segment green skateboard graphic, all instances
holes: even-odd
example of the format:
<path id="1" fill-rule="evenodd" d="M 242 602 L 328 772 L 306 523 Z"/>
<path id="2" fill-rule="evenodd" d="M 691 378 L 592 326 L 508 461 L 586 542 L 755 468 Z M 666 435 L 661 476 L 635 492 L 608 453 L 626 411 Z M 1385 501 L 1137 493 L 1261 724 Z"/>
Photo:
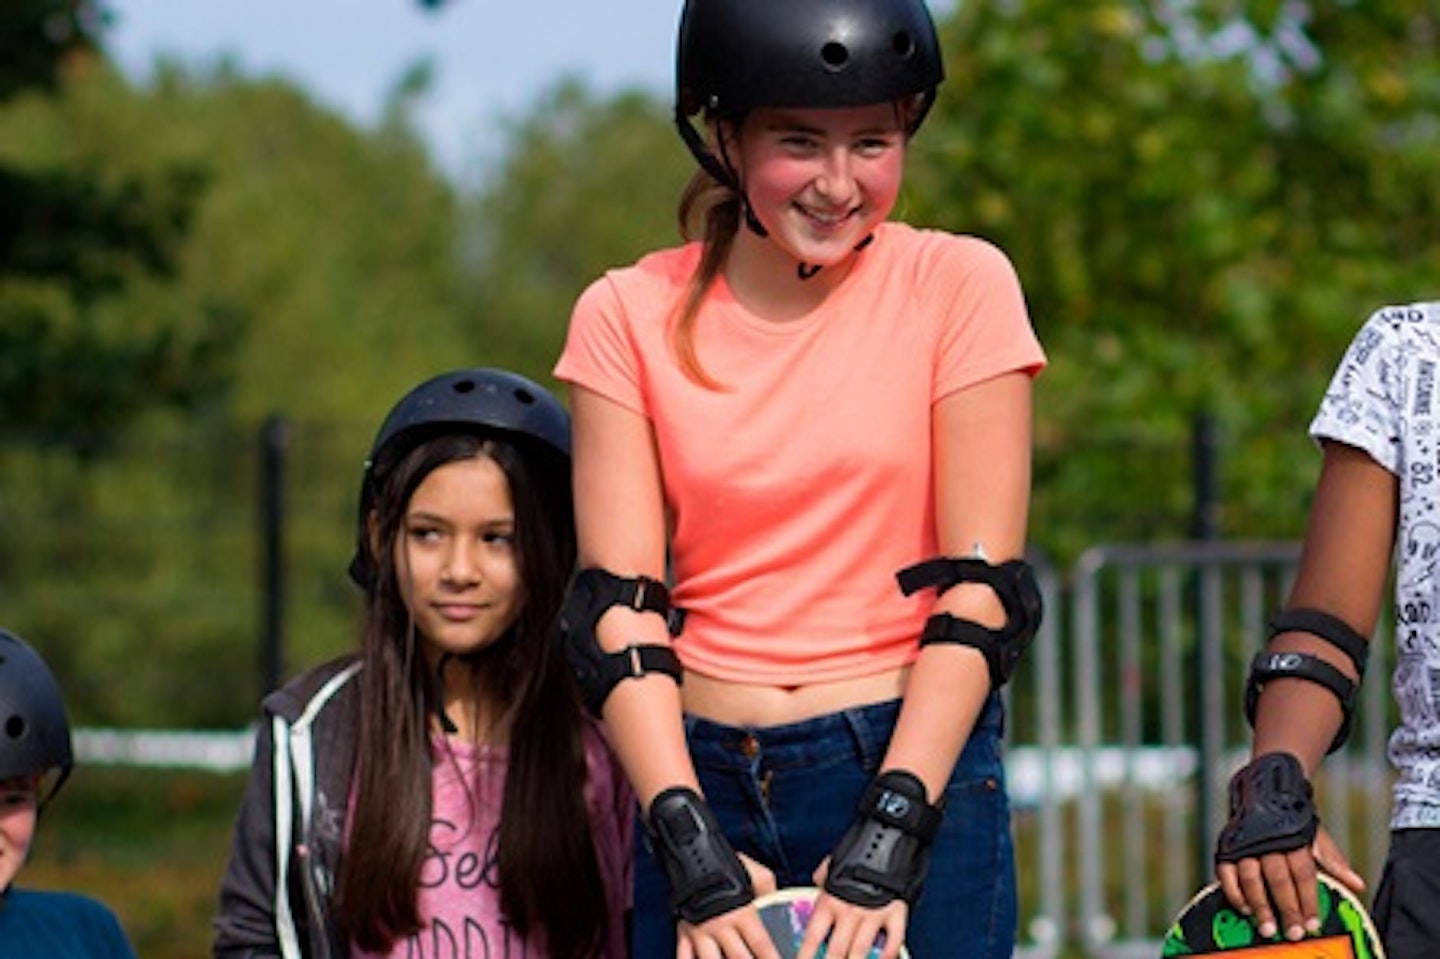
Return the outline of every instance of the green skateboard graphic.
<path id="1" fill-rule="evenodd" d="M 1179 913 L 1162 943 L 1161 957 L 1225 954 L 1228 959 L 1384 959 L 1383 949 L 1364 905 L 1341 884 L 1321 874 L 1318 892 L 1320 931 L 1296 943 L 1280 938 L 1263 939 L 1252 921 L 1232 908 L 1216 882 L 1206 886 Z"/>

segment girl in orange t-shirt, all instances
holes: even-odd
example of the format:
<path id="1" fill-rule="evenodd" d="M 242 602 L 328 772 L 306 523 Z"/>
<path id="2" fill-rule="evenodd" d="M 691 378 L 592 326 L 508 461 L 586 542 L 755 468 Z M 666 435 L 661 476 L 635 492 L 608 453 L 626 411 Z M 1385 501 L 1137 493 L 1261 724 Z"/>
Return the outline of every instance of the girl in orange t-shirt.
<path id="1" fill-rule="evenodd" d="M 1023 560 L 1029 492 L 1032 379 L 1045 363 L 1009 260 L 986 241 L 890 223 L 908 147 L 944 73 L 933 24 L 921 0 L 687 0 L 679 35 L 677 126 L 701 166 L 682 200 L 681 219 L 698 239 L 604 275 L 578 300 L 556 376 L 570 385 L 575 427 L 575 493 L 582 568 L 562 617 L 562 634 L 591 708 L 601 714 L 640 802 L 648 842 L 637 844 L 633 954 L 775 958 L 752 899 L 775 886 L 823 885 L 800 956 L 849 955 L 883 940 L 881 955 L 893 958 L 903 944 L 923 959 L 1010 956 L 1017 912 L 1002 759 L 1001 687 L 1039 622 L 1038 592 Z"/>

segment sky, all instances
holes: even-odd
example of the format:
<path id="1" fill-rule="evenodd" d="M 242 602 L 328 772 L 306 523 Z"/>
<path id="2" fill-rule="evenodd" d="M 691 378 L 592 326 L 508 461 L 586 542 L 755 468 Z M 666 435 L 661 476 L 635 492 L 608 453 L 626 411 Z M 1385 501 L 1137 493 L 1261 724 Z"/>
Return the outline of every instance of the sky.
<path id="1" fill-rule="evenodd" d="M 228 56 L 246 76 L 282 75 L 306 89 L 313 98 L 367 127 L 377 119 L 387 94 L 407 68 L 428 57 L 435 66 L 434 83 L 416 119 L 440 166 L 462 182 L 482 174 L 485 163 L 500 155 L 492 125 L 501 118 L 521 116 L 536 97 L 564 77 L 575 77 L 599 96 L 637 87 L 667 97 L 673 81 L 674 37 L 682 0 L 449 0 L 437 11 L 428 11 L 416 0 L 108 0 L 114 21 L 106 36 L 109 52 L 127 74 L 142 84 L 150 77 L 157 57 L 210 65 Z"/>

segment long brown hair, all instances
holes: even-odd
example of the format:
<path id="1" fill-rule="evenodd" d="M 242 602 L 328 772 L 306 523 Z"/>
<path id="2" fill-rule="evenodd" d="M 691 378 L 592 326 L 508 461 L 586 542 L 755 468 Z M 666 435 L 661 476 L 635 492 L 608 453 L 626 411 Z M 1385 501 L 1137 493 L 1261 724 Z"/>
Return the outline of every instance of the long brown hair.
<path id="1" fill-rule="evenodd" d="M 410 498 L 426 476 L 444 464 L 483 456 L 492 459 L 507 476 L 516 516 L 516 547 L 525 599 L 516 625 L 501 640 L 466 658 L 480 694 L 501 707 L 511 734 L 498 841 L 499 892 L 507 923 L 522 935 L 542 938 L 548 954 L 559 959 L 584 959 L 597 953 L 606 933 L 605 897 L 584 798 L 587 772 L 582 728 L 584 717 L 567 665 L 552 638 L 552 628 L 577 558 L 569 473 L 558 456 L 493 437 L 450 432 L 421 442 L 378 479 L 371 561 L 375 570 L 363 627 L 359 751 L 349 838 L 338 876 L 337 910 L 346 935 L 365 950 L 382 951 L 422 928 L 416 897 L 431 832 L 433 763 L 430 737 L 443 694 L 419 647 L 420 640 L 402 596 L 394 553 Z"/>
<path id="2" fill-rule="evenodd" d="M 689 379 L 711 390 L 723 390 L 723 385 L 707 373 L 700 362 L 695 345 L 695 327 L 703 301 L 723 270 L 742 222 L 744 201 L 741 192 L 733 186 L 720 182 L 702 168 L 695 171 L 681 195 L 678 212 L 680 234 L 685 241 L 701 240 L 701 257 L 671 318 L 670 331 L 671 345 L 681 369 Z M 736 126 L 742 121 L 738 117 L 728 121 Z M 712 131 L 718 130 L 718 123 L 711 122 Z"/>

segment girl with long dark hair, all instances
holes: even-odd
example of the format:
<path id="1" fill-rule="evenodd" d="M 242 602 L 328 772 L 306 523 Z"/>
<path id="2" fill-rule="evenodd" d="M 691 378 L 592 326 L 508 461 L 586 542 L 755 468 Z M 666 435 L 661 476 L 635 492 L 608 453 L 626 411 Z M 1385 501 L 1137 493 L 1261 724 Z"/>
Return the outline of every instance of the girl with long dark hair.
<path id="1" fill-rule="evenodd" d="M 238 820 L 216 924 L 215 955 L 352 956 L 471 955 L 620 959 L 624 954 L 632 796 L 595 722 L 586 718 L 551 632 L 575 561 L 567 413 L 547 391 L 515 374 L 483 369 L 448 373 L 422 384 L 395 405 L 375 440 L 362 485 L 352 576 L 366 591 L 360 652 L 313 670 L 266 699 L 254 768 Z"/>

